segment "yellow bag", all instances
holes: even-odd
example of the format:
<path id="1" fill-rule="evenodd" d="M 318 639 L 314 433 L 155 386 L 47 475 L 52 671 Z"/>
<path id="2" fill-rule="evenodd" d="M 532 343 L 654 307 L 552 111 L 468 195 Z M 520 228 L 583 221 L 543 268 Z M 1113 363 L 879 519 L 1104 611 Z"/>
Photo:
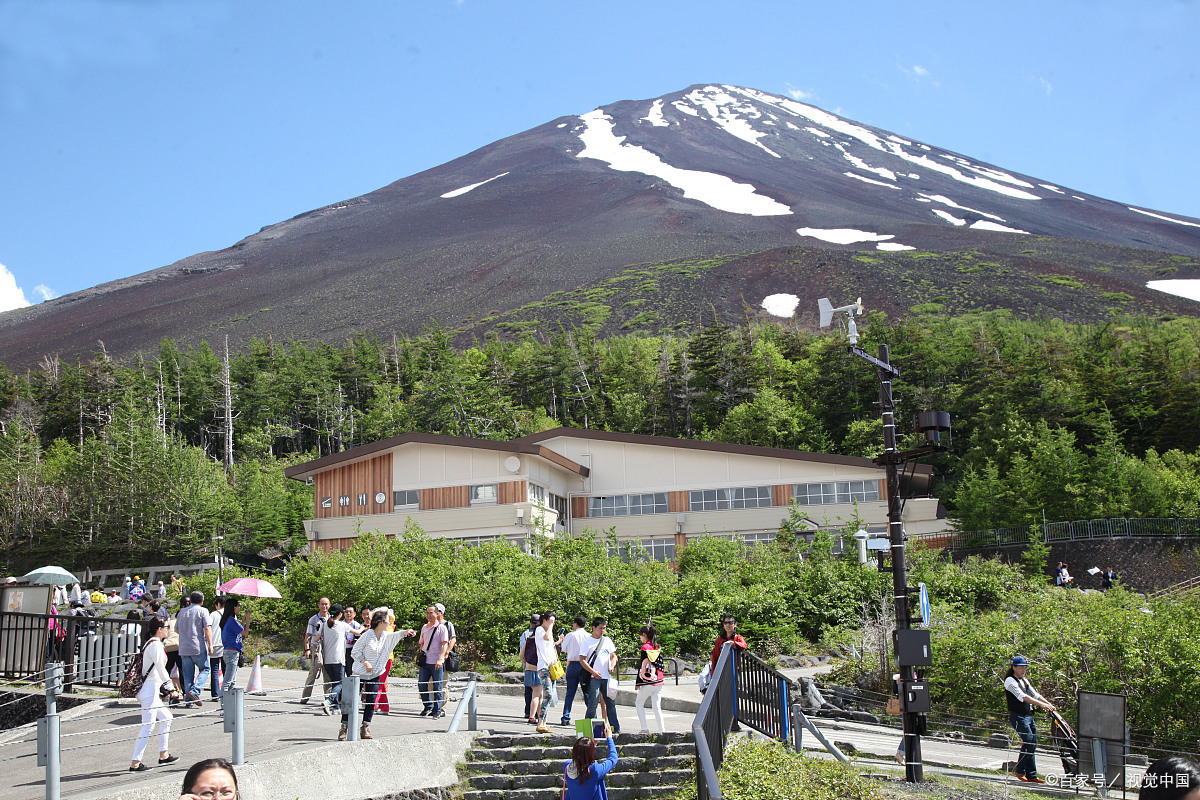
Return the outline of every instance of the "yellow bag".
<path id="1" fill-rule="evenodd" d="M 548 673 L 551 681 L 556 681 L 565 675 L 565 670 L 561 663 L 561 661 L 556 659 L 556 661 L 550 664 L 548 668 Z"/>
<path id="2" fill-rule="evenodd" d="M 893 696 L 888 699 L 886 707 L 886 713 L 890 715 L 897 715 L 901 714 L 901 707 L 900 698 Z"/>

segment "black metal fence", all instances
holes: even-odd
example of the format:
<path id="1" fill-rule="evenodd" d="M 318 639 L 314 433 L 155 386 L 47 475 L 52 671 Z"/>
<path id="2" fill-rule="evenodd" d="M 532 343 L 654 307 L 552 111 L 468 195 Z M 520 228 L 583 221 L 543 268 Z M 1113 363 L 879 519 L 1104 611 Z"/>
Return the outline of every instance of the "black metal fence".
<path id="1" fill-rule="evenodd" d="M 0 676 L 9 679 L 27 678 L 35 682 L 41 680 L 47 662 L 59 661 L 64 664 L 64 681 L 67 685 L 76 684 L 114 688 L 119 686 L 131 654 L 136 653 L 142 642 L 146 620 L 106 619 L 65 614 L 60 615 L 0 612 Z"/>
<path id="2" fill-rule="evenodd" d="M 1030 541 L 1031 531 L 1039 531 L 1048 542 L 1127 537 L 1192 538 L 1200 537 L 1200 518 L 1108 518 L 1102 519 L 1078 520 L 1004 528 L 968 531 L 952 531 L 912 535 L 911 539 L 925 542 L 929 546 L 954 550 L 1023 545 Z"/>
<path id="3" fill-rule="evenodd" d="M 735 655 L 736 698 L 736 714 L 738 721 L 771 738 L 786 742 L 790 739 L 790 725 L 788 679 L 761 659 L 747 651 L 737 651 Z"/>
<path id="4" fill-rule="evenodd" d="M 712 672 L 705 694 L 693 724 L 693 730 L 697 752 L 697 776 L 698 800 L 721 800 L 722 796 L 717 780 L 717 771 L 723 762 L 726 739 L 734 722 L 736 710 L 735 661 L 731 643 L 723 646 L 715 668 Z"/>

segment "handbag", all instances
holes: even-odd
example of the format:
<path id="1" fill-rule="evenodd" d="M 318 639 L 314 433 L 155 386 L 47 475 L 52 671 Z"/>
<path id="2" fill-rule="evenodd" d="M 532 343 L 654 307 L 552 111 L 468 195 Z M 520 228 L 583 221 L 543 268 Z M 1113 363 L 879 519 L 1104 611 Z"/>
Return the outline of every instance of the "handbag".
<path id="1" fill-rule="evenodd" d="M 444 664 L 446 671 L 451 672 L 458 672 L 461 667 L 461 656 L 454 650 L 447 654 Z"/>
<path id="2" fill-rule="evenodd" d="M 609 698 L 615 700 L 620 686 L 618 676 L 614 674 L 609 679 L 607 685 L 606 693 Z"/>
<path id="3" fill-rule="evenodd" d="M 549 665 L 548 670 L 549 677 L 551 681 L 557 681 L 565 675 L 565 670 L 560 661 L 557 659 Z"/>
<path id="4" fill-rule="evenodd" d="M 901 709 L 900 698 L 893 696 L 888 698 L 886 709 L 886 713 L 890 715 L 901 715 Z"/>

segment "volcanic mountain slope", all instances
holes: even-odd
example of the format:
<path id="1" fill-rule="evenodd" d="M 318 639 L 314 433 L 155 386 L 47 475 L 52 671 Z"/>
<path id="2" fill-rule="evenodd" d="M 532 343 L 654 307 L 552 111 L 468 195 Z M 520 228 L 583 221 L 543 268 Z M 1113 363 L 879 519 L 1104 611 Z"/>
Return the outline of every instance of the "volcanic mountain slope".
<path id="1" fill-rule="evenodd" d="M 721 286 L 694 283 L 693 304 L 730 316 L 774 292 L 795 292 L 796 275 L 773 262 L 829 263 L 829 275 L 856 253 L 886 265 L 916 264 L 912 288 L 884 302 L 877 271 L 863 270 L 843 288 L 877 308 L 935 302 L 955 286 L 977 283 L 984 306 L 1007 306 L 1005 291 L 989 292 L 989 271 L 921 274 L 919 254 L 997 251 L 997 268 L 1039 271 L 1094 273 L 1100 294 L 1146 295 L 1145 310 L 1193 314 L 1195 304 L 1145 292 L 1146 269 L 1179 278 L 1200 277 L 1200 220 L 1133 208 L 1024 176 L 850 121 L 802 103 L 751 89 L 707 84 L 647 101 L 623 101 L 580 116 L 560 118 L 368 194 L 271 225 L 223 250 L 198 254 L 172 265 L 0 315 L 0 360 L 12 367 L 29 366 L 48 353 L 85 356 L 103 342 L 111 355 L 155 348 L 163 336 L 189 344 L 227 334 L 235 346 L 252 336 L 338 340 L 357 330 L 412 333 L 431 321 L 453 329 L 487 324 L 556 293 L 584 292 L 626 274 L 633 264 L 706 263 L 715 257 L 756 255 L 753 284 L 740 285 L 748 271 L 724 269 Z M 1037 296 L 1014 306 L 1023 313 L 1052 313 L 1079 308 L 1068 300 L 1039 309 Z M 656 324 L 679 324 L 667 306 Z M 554 321 L 554 313 L 543 313 L 523 326 Z"/>

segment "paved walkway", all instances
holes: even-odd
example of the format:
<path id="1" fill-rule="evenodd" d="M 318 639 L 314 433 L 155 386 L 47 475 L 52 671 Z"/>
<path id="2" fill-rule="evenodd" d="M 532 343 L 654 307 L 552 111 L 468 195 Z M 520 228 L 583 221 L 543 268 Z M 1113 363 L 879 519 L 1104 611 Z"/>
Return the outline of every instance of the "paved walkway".
<path id="1" fill-rule="evenodd" d="M 142 774 L 128 773 L 132 746 L 140 725 L 140 713 L 134 701 L 101 700 L 63 713 L 62 796 L 66 798 L 99 798 L 123 789 L 181 779 L 188 766 L 203 757 L 231 757 L 232 735 L 225 732 L 212 701 L 195 710 L 177 709 L 171 732 L 171 752 L 182 757 L 178 763 Z M 299 694 L 307 672 L 263 668 L 263 687 L 267 695 L 246 697 L 246 760 L 250 762 L 335 745 L 340 718 L 323 715 L 318 705 L 299 705 Z M 435 721 L 419 715 L 421 707 L 414 680 L 393 678 L 390 684 L 391 714 L 376 714 L 371 729 L 377 739 L 447 731 L 464 684 L 453 685 L 446 717 Z M 0 774 L 4 775 L 0 796 L 5 800 L 32 800 L 45 797 L 44 768 L 36 766 L 33 728 L 28 727 L 0 735 Z M 877 765 L 882 771 L 897 770 L 890 758 L 899 740 L 898 730 L 859 723 L 821 720 L 817 723 L 831 740 L 852 743 L 860 752 L 860 763 Z M 523 720 L 523 687 L 488 685 L 478 699 L 478 728 L 495 732 L 532 732 L 532 728 Z M 925 738 L 922 743 L 926 764 L 994 771 L 1015 758 L 1015 750 L 1004 751 L 979 745 Z M 664 686 L 664 722 L 668 731 L 689 731 L 701 698 L 693 676 Z M 633 706 L 620 705 L 618 715 L 626 733 L 640 729 Z M 157 737 L 152 737 L 145 759 L 151 765 L 157 760 Z M 1039 755 L 1041 771 L 1052 774 L 1060 765 Z M 805 731 L 804 748 L 820 748 L 814 737 Z M 791 678 L 821 670 L 786 670 Z M 582 716 L 582 704 L 576 700 L 572 717 Z M 562 709 L 552 708 L 548 720 L 558 720 Z M 622 700 L 632 701 L 632 692 L 623 692 Z M 655 726 L 652 714 L 648 714 L 652 730 Z"/>

